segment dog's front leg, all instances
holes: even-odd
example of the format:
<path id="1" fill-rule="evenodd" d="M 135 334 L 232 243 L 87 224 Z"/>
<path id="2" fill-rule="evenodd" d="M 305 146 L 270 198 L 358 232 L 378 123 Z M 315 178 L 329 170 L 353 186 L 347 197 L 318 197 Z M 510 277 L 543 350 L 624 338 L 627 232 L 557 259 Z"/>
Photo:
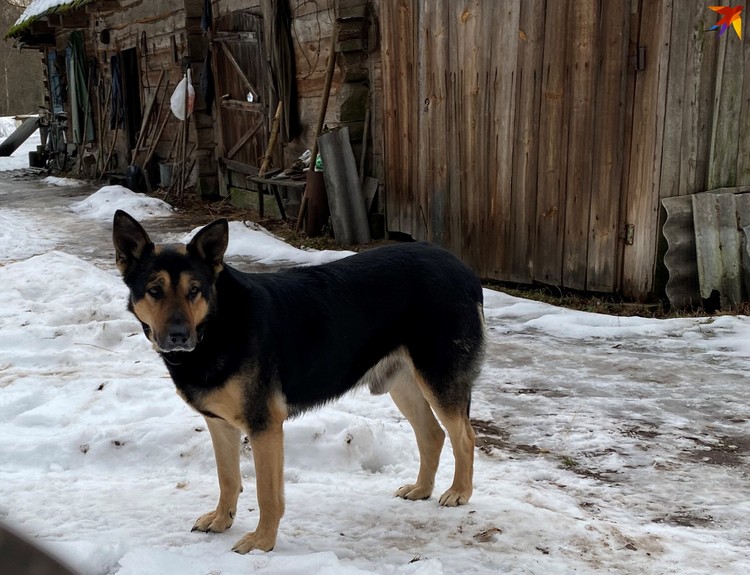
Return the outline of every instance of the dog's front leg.
<path id="1" fill-rule="evenodd" d="M 235 544 L 233 551 L 243 554 L 255 549 L 266 551 L 272 550 L 275 545 L 280 521 L 284 511 L 283 472 L 284 459 L 283 448 L 283 418 L 271 422 L 264 431 L 250 434 L 250 442 L 253 454 L 256 475 L 258 503 L 260 516 L 256 531 L 248 533 Z"/>
<path id="2" fill-rule="evenodd" d="M 215 510 L 203 515 L 197 520 L 192 529 L 193 531 L 212 532 L 220 533 L 231 527 L 236 513 L 238 497 L 241 491 L 240 459 L 241 431 L 221 418 L 205 417 L 213 444 L 220 490 L 219 502 Z"/>

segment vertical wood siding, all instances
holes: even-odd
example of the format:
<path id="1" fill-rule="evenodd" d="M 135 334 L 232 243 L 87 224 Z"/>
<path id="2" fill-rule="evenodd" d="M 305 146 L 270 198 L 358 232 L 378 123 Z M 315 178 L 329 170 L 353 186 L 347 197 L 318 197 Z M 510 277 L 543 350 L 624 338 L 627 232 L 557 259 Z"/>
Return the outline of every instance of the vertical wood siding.
<path id="1" fill-rule="evenodd" d="M 526 283 L 537 282 L 597 292 L 622 291 L 628 295 L 647 296 L 653 289 L 661 225 L 660 200 L 666 197 L 690 194 L 714 187 L 750 184 L 750 42 L 735 38 L 731 29 L 722 37 L 706 30 L 717 20 L 704 2 L 667 0 L 396 0 L 381 3 L 386 204 L 388 228 L 442 244 L 461 256 L 484 277 Z M 635 70 L 638 47 L 646 48 L 646 68 Z M 628 226 L 632 232 L 632 244 L 626 240 Z"/>

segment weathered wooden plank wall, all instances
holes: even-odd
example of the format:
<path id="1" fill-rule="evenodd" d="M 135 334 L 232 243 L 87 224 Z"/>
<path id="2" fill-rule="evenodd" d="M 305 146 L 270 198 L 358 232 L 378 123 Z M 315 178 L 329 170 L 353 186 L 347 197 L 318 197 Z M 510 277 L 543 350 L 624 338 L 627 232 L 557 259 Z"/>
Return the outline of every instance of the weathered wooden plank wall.
<path id="1" fill-rule="evenodd" d="M 536 234 L 537 202 L 536 194 L 539 159 L 539 131 L 540 127 L 539 112 L 542 93 L 543 54 L 546 17 L 544 0 L 535 0 L 520 4 L 518 29 L 523 33 L 519 33 L 518 50 L 518 76 L 513 97 L 515 102 L 517 119 L 515 126 L 514 142 L 508 142 L 512 149 L 513 159 L 512 168 L 513 178 L 510 189 L 512 195 L 511 204 L 513 216 L 508 241 L 512 241 L 516 248 L 509 250 L 510 264 L 510 280 L 528 284 L 534 277 L 533 258 Z"/>
<path id="2" fill-rule="evenodd" d="M 472 264 L 483 276 L 526 282 L 538 280 L 583 289 L 613 289 L 615 282 L 620 173 L 622 160 L 624 94 L 629 5 L 589 0 L 578 2 L 450 0 L 413 2 L 383 4 L 384 77 L 393 79 L 386 83 L 386 178 L 389 228 L 446 245 Z"/>
<path id="3" fill-rule="evenodd" d="M 514 162 L 515 116 L 517 81 L 521 78 L 517 64 L 520 55 L 527 53 L 526 46 L 521 46 L 519 29 L 521 14 L 521 4 L 517 2 L 501 2 L 495 3 L 479 2 L 472 16 L 482 22 L 482 38 L 476 49 L 481 51 L 484 43 L 491 45 L 489 58 L 477 61 L 470 73 L 485 81 L 471 88 L 472 97 L 488 102 L 478 114 L 466 119 L 463 125 L 475 127 L 475 150 L 489 149 L 489 156 L 474 155 L 465 167 L 474 179 L 473 184 L 466 186 L 463 196 L 472 201 L 473 209 L 463 221 L 464 236 L 472 240 L 471 250 L 464 255 L 468 261 L 475 262 L 481 274 L 489 276 L 497 270 L 506 275 L 513 274 L 513 251 L 507 249 L 514 226 L 513 216 L 502 217 L 506 214 L 515 214 L 518 218 L 516 225 L 523 229 L 527 223 L 524 219 L 527 205 L 520 186 L 514 186 Z M 495 190 L 486 209 L 488 198 L 480 190 Z M 494 253 L 495 258 L 484 258 L 483 253 Z M 519 234 L 518 241 L 522 241 L 523 234 Z M 463 31 L 457 30 L 459 38 Z M 486 166 L 495 166 L 489 171 Z"/>
<path id="4" fill-rule="evenodd" d="M 414 214 L 419 205 L 415 195 L 417 191 L 416 169 L 418 156 L 417 135 L 418 105 L 425 98 L 416 98 L 418 77 L 412 68 L 416 63 L 417 31 L 417 6 L 410 0 L 394 0 L 381 3 L 382 16 L 383 74 L 388 80 L 383 83 L 384 113 L 385 122 L 395 134 L 386 144 L 385 171 L 388 175 L 388 186 L 396 192 L 398 199 L 398 209 L 388 209 L 387 227 L 391 229 L 418 236 L 418 230 L 415 226 Z"/>
<path id="5" fill-rule="evenodd" d="M 657 205 L 645 220 L 636 221 L 635 225 L 643 227 L 646 234 L 642 239 L 652 238 L 647 246 L 653 255 L 640 253 L 636 267 L 626 261 L 624 290 L 640 294 L 655 283 L 659 289 L 666 280 L 658 275 L 665 246 L 659 244 L 666 213 L 657 211 L 662 199 L 693 194 L 721 187 L 732 187 L 750 184 L 750 172 L 745 168 L 750 149 L 747 135 L 750 131 L 750 118 L 742 117 L 743 98 L 749 98 L 750 77 L 748 51 L 744 43 L 738 39 L 731 28 L 722 37 L 710 29 L 720 17 L 702 2 L 664 2 L 660 6 L 662 22 L 659 63 L 657 106 L 664 106 L 663 111 L 657 108 L 656 122 L 651 123 L 658 139 L 660 133 L 662 144 L 654 148 L 651 171 L 656 188 L 649 197 L 642 188 L 629 184 L 627 188 L 628 205 L 656 200 Z M 643 2 L 641 22 L 644 22 L 651 7 Z M 629 153 L 636 157 L 638 152 L 634 146 Z M 626 259 L 632 246 L 626 246 L 625 255 Z M 643 133 L 634 125 L 633 134 Z"/>
<path id="6" fill-rule="evenodd" d="M 628 75 L 623 73 L 621 66 L 627 60 L 629 43 L 630 19 L 630 7 L 628 2 L 602 2 L 600 18 L 603 41 L 600 46 L 601 60 L 598 82 L 598 90 L 593 120 L 594 125 L 592 180 L 590 216 L 588 230 L 588 250 L 586 266 L 586 289 L 599 292 L 612 292 L 618 286 L 621 242 L 619 235 L 621 201 L 620 194 L 624 157 L 623 147 L 616 144 L 625 140 L 626 111 L 625 107 Z"/>
<path id="7" fill-rule="evenodd" d="M 668 50 L 669 27 L 671 23 L 671 0 L 662 2 L 642 2 L 639 10 L 640 18 L 638 45 L 647 48 L 645 68 L 636 72 L 630 147 L 627 151 L 630 157 L 628 183 L 621 191 L 627 195 L 624 215 L 629 237 L 624 249 L 623 261 L 622 290 L 629 294 L 646 294 L 650 292 L 656 252 L 657 222 L 659 211 L 659 188 L 660 158 L 663 139 L 666 75 L 668 68 L 668 57 L 665 62 L 663 51 Z"/>
<path id="8" fill-rule="evenodd" d="M 569 31 L 574 39 L 569 53 L 570 82 L 568 87 L 570 111 L 569 127 L 566 190 L 565 228 L 563 238 L 563 282 L 566 286 L 578 289 L 585 289 L 591 192 L 592 162 L 594 151 L 592 133 L 596 96 L 595 92 L 597 79 L 596 68 L 599 48 L 597 34 L 599 18 L 599 3 L 595 0 L 584 0 L 570 4 Z"/>
<path id="9" fill-rule="evenodd" d="M 448 31 L 449 20 L 447 11 L 441 10 L 437 3 L 426 2 L 421 13 L 420 29 L 421 33 L 419 60 L 433 63 L 432 69 L 420 77 L 420 93 L 425 94 L 420 115 L 429 110 L 433 115 L 435 122 L 424 126 L 424 145 L 418 148 L 418 162 L 430 179 L 429 183 L 425 182 L 420 188 L 423 192 L 426 211 L 430 218 L 428 228 L 437 230 L 434 239 L 435 243 L 444 244 L 451 238 L 450 199 L 444 194 L 431 193 L 435 190 L 450 190 L 450 145 L 445 135 L 448 131 L 449 112 L 447 107 L 448 101 L 448 87 L 446 74 L 449 66 L 450 51 Z"/>
<path id="10" fill-rule="evenodd" d="M 750 119 L 750 71 L 750 49 L 735 38 L 705 31 L 717 20 L 702 2 L 574 0 L 400 0 L 381 4 L 383 56 L 385 178 L 388 229 L 435 241 L 460 255 L 485 277 L 528 283 L 535 281 L 579 289 L 647 296 L 653 288 L 661 224 L 660 199 L 750 181 Z M 636 72 L 638 48 L 645 48 L 645 60 Z"/>
<path id="11" fill-rule="evenodd" d="M 537 178 L 537 204 L 535 245 L 533 263 L 533 277 L 541 282 L 554 285 L 562 285 L 562 232 L 564 228 L 565 204 L 566 149 L 568 125 L 568 108 L 565 104 L 566 82 L 566 68 L 565 63 L 567 49 L 568 7 L 566 2 L 551 2 L 546 7 L 542 86 L 542 96 L 540 108 L 539 164 Z"/>

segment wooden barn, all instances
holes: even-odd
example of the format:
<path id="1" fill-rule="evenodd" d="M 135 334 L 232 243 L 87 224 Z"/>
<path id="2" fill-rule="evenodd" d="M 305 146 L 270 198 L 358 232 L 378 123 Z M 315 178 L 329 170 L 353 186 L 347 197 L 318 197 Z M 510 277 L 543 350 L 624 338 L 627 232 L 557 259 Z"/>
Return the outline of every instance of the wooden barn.
<path id="1" fill-rule="evenodd" d="M 79 163 L 100 172 L 140 165 L 149 175 L 149 181 L 174 186 L 176 175 L 202 195 L 230 195 L 239 203 L 256 196 L 259 168 L 265 157 L 275 168 L 286 168 L 315 143 L 318 123 L 329 129 L 347 127 L 362 176 L 377 185 L 387 231 L 438 242 L 464 258 L 482 277 L 646 298 L 665 293 L 671 280 L 676 303 L 689 304 L 711 296 L 703 287 L 705 262 L 717 256 L 703 236 L 731 232 L 737 239 L 736 265 L 743 266 L 744 193 L 750 183 L 750 40 L 739 38 L 734 28 L 710 30 L 723 16 L 695 0 L 168 0 L 75 0 L 27 17 L 8 33 L 21 47 L 42 49 L 51 99 L 78 41 L 86 72 L 77 78 L 88 86 L 90 121 L 81 98 L 63 98 L 63 106 L 79 108 L 71 140 L 80 146 Z M 168 97 L 189 67 L 196 95 L 194 112 L 186 123 L 168 114 Z M 693 205 L 704 192 L 721 189 L 724 218 L 708 232 Z M 283 190 L 289 215 L 298 213 L 303 184 Z M 732 303 L 747 296 L 740 270 L 740 288 L 732 287 Z M 671 209 L 676 233 L 662 234 Z M 112 99 L 119 86 L 124 106 Z M 281 109 L 277 140 L 273 120 Z M 162 171 L 171 172 L 169 182 L 161 181 Z"/>

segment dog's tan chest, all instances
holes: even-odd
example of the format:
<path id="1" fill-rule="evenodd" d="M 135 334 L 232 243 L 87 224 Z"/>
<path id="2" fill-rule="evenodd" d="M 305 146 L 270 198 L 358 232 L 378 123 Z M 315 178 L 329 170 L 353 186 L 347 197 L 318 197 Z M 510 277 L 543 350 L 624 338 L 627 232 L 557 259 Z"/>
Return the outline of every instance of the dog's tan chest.
<path id="1" fill-rule="evenodd" d="M 244 429 L 246 425 L 244 415 L 244 397 L 242 381 L 240 378 L 231 378 L 222 386 L 193 398 L 188 403 L 195 409 L 204 415 L 218 417 L 226 421 L 237 428 Z M 178 391 L 183 398 L 187 401 L 186 397 Z"/>

